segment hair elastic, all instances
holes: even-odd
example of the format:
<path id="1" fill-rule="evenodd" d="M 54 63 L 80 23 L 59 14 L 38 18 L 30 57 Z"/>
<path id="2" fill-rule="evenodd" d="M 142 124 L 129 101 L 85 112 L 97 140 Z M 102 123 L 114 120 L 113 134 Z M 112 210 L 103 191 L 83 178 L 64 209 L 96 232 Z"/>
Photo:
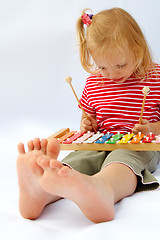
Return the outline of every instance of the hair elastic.
<path id="1" fill-rule="evenodd" d="M 88 14 L 84 13 L 81 17 L 84 24 L 86 24 L 88 27 L 90 25 L 92 21 L 91 22 L 93 15 L 94 14 Z"/>

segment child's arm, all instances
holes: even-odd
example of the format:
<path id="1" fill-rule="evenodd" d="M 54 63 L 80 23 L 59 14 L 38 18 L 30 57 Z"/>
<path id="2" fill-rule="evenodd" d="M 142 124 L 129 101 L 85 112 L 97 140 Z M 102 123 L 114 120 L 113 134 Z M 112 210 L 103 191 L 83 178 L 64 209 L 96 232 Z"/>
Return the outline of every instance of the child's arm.
<path id="1" fill-rule="evenodd" d="M 87 132 L 88 131 L 94 131 L 92 127 L 93 125 L 96 130 L 98 129 L 97 119 L 96 121 L 96 115 L 92 115 L 88 114 L 88 118 L 91 120 L 88 120 L 83 112 L 82 113 L 81 122 L 80 126 L 80 130 L 83 131 Z"/>
<path id="2" fill-rule="evenodd" d="M 138 132 L 142 132 L 141 133 L 146 135 L 150 133 L 151 131 L 153 134 L 160 135 L 160 120 L 159 122 L 151 123 L 147 120 L 146 119 L 142 119 L 142 123 L 140 124 L 136 124 L 133 129 L 132 128 L 133 133 L 137 134 Z"/>

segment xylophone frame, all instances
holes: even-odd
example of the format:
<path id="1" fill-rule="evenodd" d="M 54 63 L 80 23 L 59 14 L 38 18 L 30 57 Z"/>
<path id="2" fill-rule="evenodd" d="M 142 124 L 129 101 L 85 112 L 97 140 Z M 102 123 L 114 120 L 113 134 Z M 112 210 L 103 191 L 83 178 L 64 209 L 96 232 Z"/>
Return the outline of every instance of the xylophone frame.
<path id="1" fill-rule="evenodd" d="M 139 142 L 141 143 L 129 143 L 119 144 L 121 143 L 110 144 L 102 143 L 104 144 L 92 143 L 88 143 L 76 144 L 78 143 L 65 144 L 61 143 L 60 145 L 60 149 L 63 150 L 80 150 L 99 151 L 111 151 L 117 149 L 127 149 L 137 151 L 160 151 L 160 144 L 158 143 L 153 142 L 149 143 L 145 143 Z M 68 128 L 65 128 L 61 129 L 47 138 L 48 140 L 52 138 L 57 138 L 57 139 L 61 137 L 68 132 L 70 132 L 70 129 Z"/>

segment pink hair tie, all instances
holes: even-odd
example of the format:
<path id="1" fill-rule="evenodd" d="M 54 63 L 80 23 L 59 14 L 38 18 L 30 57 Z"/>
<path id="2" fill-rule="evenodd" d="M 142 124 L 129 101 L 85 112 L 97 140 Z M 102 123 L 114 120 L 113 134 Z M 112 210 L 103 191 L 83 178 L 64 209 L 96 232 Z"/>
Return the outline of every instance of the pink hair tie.
<path id="1" fill-rule="evenodd" d="M 93 14 L 88 14 L 84 13 L 81 17 L 84 24 L 86 24 L 88 27 L 90 25 L 92 21 L 91 20 L 93 16 Z"/>

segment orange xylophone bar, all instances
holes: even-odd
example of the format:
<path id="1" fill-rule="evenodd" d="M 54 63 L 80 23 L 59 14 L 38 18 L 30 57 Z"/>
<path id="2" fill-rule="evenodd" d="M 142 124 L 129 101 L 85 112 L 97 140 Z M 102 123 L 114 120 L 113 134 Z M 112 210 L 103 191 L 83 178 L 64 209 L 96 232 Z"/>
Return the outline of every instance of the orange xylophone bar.
<path id="1" fill-rule="evenodd" d="M 70 129 L 68 128 L 63 128 L 58 131 L 46 139 L 56 138 L 59 139 L 60 143 L 61 150 L 79 150 L 100 151 L 111 151 L 117 149 L 128 149 L 138 151 L 160 151 L 160 136 L 157 136 L 151 133 L 149 135 L 145 136 L 144 134 L 140 134 L 134 135 L 133 133 L 129 133 L 125 135 L 121 134 L 118 133 L 114 135 L 109 133 L 104 136 L 101 135 L 103 134 L 95 133 L 87 133 L 75 131 L 70 131 Z M 103 138 L 107 139 L 104 143 Z"/>

